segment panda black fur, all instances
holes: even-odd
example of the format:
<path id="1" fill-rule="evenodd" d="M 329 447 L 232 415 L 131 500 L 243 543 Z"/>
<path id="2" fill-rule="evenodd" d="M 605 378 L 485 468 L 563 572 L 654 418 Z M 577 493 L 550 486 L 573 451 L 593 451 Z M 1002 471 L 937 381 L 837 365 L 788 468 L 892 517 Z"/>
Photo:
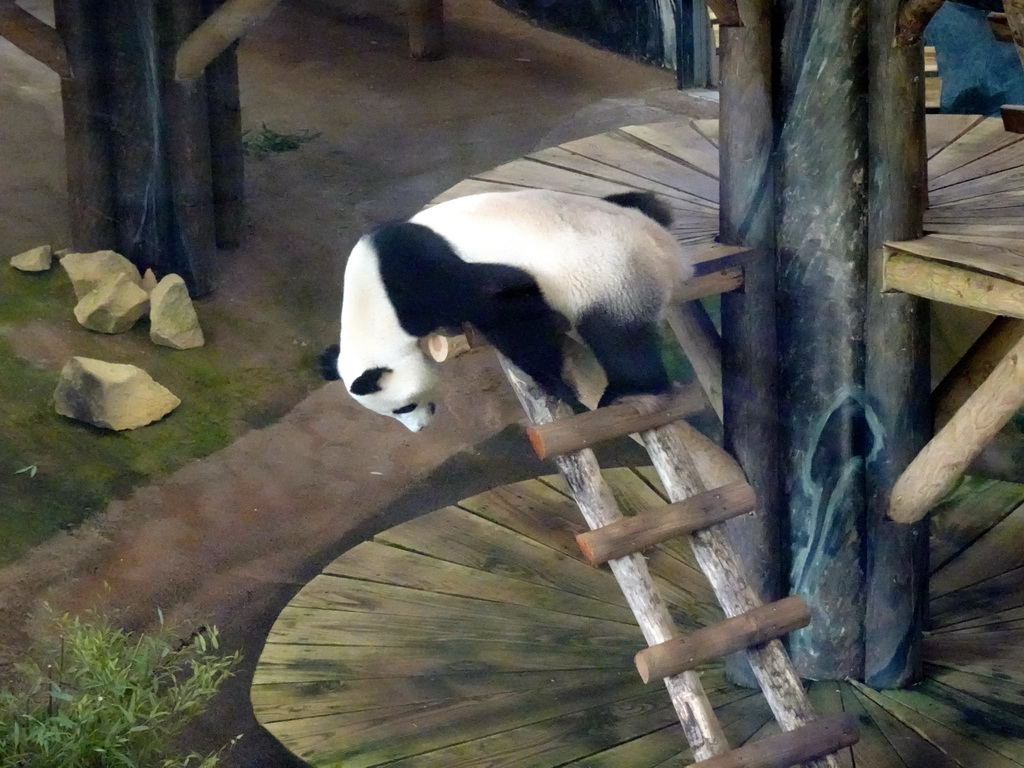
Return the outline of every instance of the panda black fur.
<path id="1" fill-rule="evenodd" d="M 626 193 L 598 199 L 551 191 L 528 190 L 467 196 L 436 205 L 403 222 L 386 224 L 365 235 L 354 247 L 346 267 L 339 347 L 326 351 L 320 363 L 326 377 L 342 378 L 355 399 L 375 411 L 398 419 L 415 432 L 427 424 L 434 410 L 432 399 L 437 383 L 435 368 L 418 347 L 418 339 L 441 328 L 471 323 L 497 348 L 552 395 L 571 401 L 576 396 L 563 379 L 562 333 L 571 326 L 591 348 L 609 380 L 601 405 L 629 395 L 663 393 L 671 386 L 659 354 L 658 327 L 676 285 L 692 276 L 693 269 L 666 228 L 671 220 L 667 209 L 651 193 Z"/>

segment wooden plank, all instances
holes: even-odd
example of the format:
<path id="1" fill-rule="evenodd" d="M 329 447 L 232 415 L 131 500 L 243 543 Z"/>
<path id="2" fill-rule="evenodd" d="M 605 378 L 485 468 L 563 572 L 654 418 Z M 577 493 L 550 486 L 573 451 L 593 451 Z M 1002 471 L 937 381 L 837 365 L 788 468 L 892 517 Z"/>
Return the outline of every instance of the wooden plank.
<path id="1" fill-rule="evenodd" d="M 706 138 L 695 126 L 682 123 L 658 123 L 649 125 L 629 126 L 620 129 L 620 133 L 625 134 L 640 145 L 653 148 L 686 164 L 717 180 L 719 173 L 718 154 L 717 145 Z"/>
<path id="2" fill-rule="evenodd" d="M 636 189 L 645 189 L 664 197 L 671 198 L 674 209 L 706 214 L 710 209 L 708 201 L 692 202 L 693 196 L 679 191 L 676 187 L 654 181 L 633 173 L 627 168 L 615 167 L 569 151 L 562 146 L 558 146 L 529 154 L 525 159 L 605 180 L 623 184 Z"/>
<path id="3" fill-rule="evenodd" d="M 1005 132 L 999 118 L 985 118 L 977 122 L 968 130 L 960 135 L 953 141 L 931 156 L 929 162 L 929 178 L 933 183 L 943 175 L 998 150 L 1007 144 L 1017 141 L 1020 137 Z"/>
<path id="4" fill-rule="evenodd" d="M 964 234 L 996 234 L 1007 233 L 1012 237 L 1021 227 L 1021 216 L 1024 216 L 1024 206 L 1013 208 L 972 208 L 957 206 L 929 209 L 925 213 L 926 226 L 948 223 L 961 224 L 968 228 L 963 230 Z M 990 227 L 991 229 L 983 230 L 971 229 L 975 227 Z"/>
<path id="5" fill-rule="evenodd" d="M 576 621 L 583 616 L 567 608 L 579 598 L 556 590 L 557 596 L 542 606 L 521 597 L 510 601 L 497 601 L 476 596 L 461 596 L 325 574 L 320 574 L 308 583 L 288 604 L 295 607 L 397 616 L 433 616 L 440 612 L 461 616 L 492 613 L 499 605 L 522 620 L 561 621 L 560 615 L 567 614 L 569 623 Z M 634 627 L 634 623 L 628 614 L 610 620 L 627 627 Z M 606 619 L 587 616 L 598 624 Z M 590 601 L 598 606 L 607 605 L 596 601 Z M 470 571 L 474 574 L 485 575 L 478 571 Z M 524 585 L 529 589 L 534 585 Z"/>
<path id="6" fill-rule="evenodd" d="M 628 168 L 638 175 L 673 187 L 713 203 L 718 203 L 717 164 L 717 153 L 714 153 L 715 175 L 711 175 L 706 169 L 691 164 L 687 159 L 663 152 L 622 132 L 612 132 L 571 142 L 561 145 L 567 150 L 612 166 Z"/>
<path id="7" fill-rule="evenodd" d="M 932 574 L 930 589 L 932 597 L 938 597 L 965 588 L 1024 565 L 1024 506 L 1020 506 L 1004 518 L 967 549 Z"/>
<path id="8" fill-rule="evenodd" d="M 934 190 L 929 193 L 929 199 L 930 205 L 938 207 L 962 201 L 969 201 L 999 193 L 1019 191 L 1024 180 L 1024 162 L 1010 168 L 956 183 L 949 186 Z M 1018 142 L 1024 137 L 1016 135 Z"/>
<path id="9" fill-rule="evenodd" d="M 735 291 L 744 285 L 745 279 L 745 269 L 736 267 L 693 278 L 677 289 L 674 295 L 675 300 L 679 302 L 690 302 Z"/>
<path id="10" fill-rule="evenodd" d="M 582 616 L 632 623 L 632 616 L 624 602 L 618 605 L 541 585 L 533 584 L 498 573 L 491 573 L 375 542 L 369 541 L 357 546 L 327 566 L 324 574 L 382 582 L 430 592 L 566 611 Z"/>
<path id="11" fill-rule="evenodd" d="M 675 302 L 667 309 L 667 320 L 677 341 L 690 363 L 707 399 L 720 420 L 723 418 L 722 341 L 712 319 L 702 304 L 698 300 L 688 302 Z"/>
<path id="12" fill-rule="evenodd" d="M 960 243 L 965 243 L 996 248 L 1004 248 L 1011 251 L 1024 251 L 1024 232 L 1018 237 L 1014 231 L 999 233 L 990 230 L 987 234 L 964 232 L 962 228 L 959 232 L 951 233 L 942 233 L 933 235 L 936 239 Z"/>
<path id="13" fill-rule="evenodd" d="M 1011 713 L 1000 707 L 993 706 L 935 681 L 927 680 L 911 690 L 887 690 L 878 695 L 902 705 L 954 732 L 962 734 L 975 744 L 988 749 L 1017 764 L 1021 764 L 1024 759 L 1024 719 Z M 978 764 L 988 766 L 989 762 Z"/>
<path id="14" fill-rule="evenodd" d="M 900 253 L 949 264 L 1007 278 L 1019 282 L 1024 282 L 1024 241 L 1010 239 L 999 245 L 984 245 L 934 236 L 927 236 L 916 240 L 889 242 L 885 244 L 889 253 Z"/>
<path id="15" fill-rule="evenodd" d="M 933 631 L 937 633 L 985 628 L 997 628 L 1017 624 L 1024 620 L 1024 568 L 1018 568 L 963 590 L 957 591 L 931 601 L 931 615 Z"/>
<path id="16" fill-rule="evenodd" d="M 521 187 L 549 189 L 594 197 L 600 197 L 633 190 L 629 186 L 599 179 L 556 167 L 520 159 L 475 175 L 473 179 Z"/>
<path id="17" fill-rule="evenodd" d="M 423 677 L 357 678 L 280 683 L 256 684 L 251 689 L 252 706 L 261 724 L 266 725 L 286 720 L 294 720 L 365 711 L 378 712 L 393 706 L 421 704 L 462 699 L 502 692 L 525 692 L 547 688 L 568 689 L 603 683 L 604 688 L 620 691 L 623 697 L 642 692 L 633 671 L 588 669 L 584 670 L 551 670 L 528 672 L 522 671 L 497 673 L 489 670 L 460 672 Z"/>
<path id="18" fill-rule="evenodd" d="M 926 147 L 929 159 L 944 149 L 986 118 L 978 115 L 957 115 L 943 114 L 928 116 L 926 120 Z"/>
<path id="19" fill-rule="evenodd" d="M 696 131 L 715 147 L 719 147 L 720 132 L 720 121 L 717 119 L 693 119 L 688 122 L 693 128 Z"/>
<path id="20" fill-rule="evenodd" d="M 929 186 L 930 191 L 929 198 L 934 204 L 942 198 L 937 192 L 950 186 L 1020 167 L 1024 162 L 1024 143 L 1019 136 L 1017 142 L 1010 142 L 998 150 L 931 180 Z"/>
<path id="21" fill-rule="evenodd" d="M 926 636 L 924 640 L 925 660 L 975 673 L 1007 680 L 1019 679 L 1024 673 L 1024 630 L 982 630 L 968 633 L 964 632 L 944 633 Z"/>
<path id="22" fill-rule="evenodd" d="M 347 768 L 361 768 L 385 764 L 427 766 L 479 765 L 481 755 L 505 754 L 511 759 L 506 765 L 534 766 L 539 755 L 552 752 L 572 758 L 589 747 L 585 739 L 573 738 L 572 727 L 603 716 L 602 733 L 594 735 L 596 741 L 610 743 L 665 725 L 673 712 L 652 694 L 621 700 L 596 685 L 547 693 L 542 689 L 523 694 L 504 694 L 464 699 L 417 707 L 418 711 L 401 712 L 351 724 L 342 716 L 329 716 L 310 720 L 282 722 L 274 726 L 273 734 L 302 759 L 324 765 L 343 765 Z"/>
<path id="23" fill-rule="evenodd" d="M 615 585 L 606 573 L 596 570 L 583 562 L 573 540 L 567 542 L 568 553 L 555 550 L 537 541 L 516 535 L 506 529 L 463 509 L 448 507 L 379 534 L 376 540 L 466 566 L 536 584 L 545 585 L 575 594 L 620 604 Z"/>
<path id="24" fill-rule="evenodd" d="M 990 529 L 1024 503 L 1024 486 L 981 478 L 967 477 L 956 490 L 935 509 L 931 523 L 931 567 L 933 572 L 937 571 L 958 555 L 964 552 Z"/>
<path id="25" fill-rule="evenodd" d="M 429 205 L 434 205 L 449 200 L 471 195 L 489 192 L 516 191 L 523 189 L 521 185 L 476 179 L 467 179 L 456 184 L 431 200 Z"/>
<path id="26" fill-rule="evenodd" d="M 960 730 L 955 730 L 907 706 L 888 695 L 876 692 L 869 688 L 858 683 L 853 683 L 860 694 L 887 711 L 903 723 L 916 731 L 928 741 L 965 768 L 977 768 L 981 766 L 988 768 L 1018 768 L 1019 764 L 983 745 L 974 742 Z"/>
<path id="27" fill-rule="evenodd" d="M 842 701 L 842 684 L 836 681 L 819 681 L 810 683 L 807 689 L 807 696 L 816 712 L 826 715 L 840 713 L 846 711 Z M 857 745 L 837 752 L 835 756 L 840 768 L 854 768 L 853 751 Z M 861 737 L 859 743 L 864 740 L 864 724 L 860 721 Z"/>
<path id="28" fill-rule="evenodd" d="M 817 683 L 811 686 L 811 691 L 827 685 L 838 689 L 841 708 L 857 718 L 861 729 L 861 738 L 849 751 L 856 768 L 905 768 L 905 764 L 874 721 L 868 714 L 860 701 L 854 695 L 850 686 L 837 683 Z"/>
<path id="29" fill-rule="evenodd" d="M 994 707 L 1014 712 L 1019 716 L 1024 710 L 1024 692 L 1014 680 L 1003 680 L 930 664 L 927 670 L 929 679 L 946 686 L 967 694 Z"/>
<path id="30" fill-rule="evenodd" d="M 861 742 L 853 747 L 857 768 L 904 768 L 961 768 L 941 751 L 899 720 L 848 685 L 843 686 L 843 701 L 849 711 L 870 720 L 871 726 L 862 731 Z"/>
<path id="31" fill-rule="evenodd" d="M 1024 205 L 1024 189 L 1004 189 L 985 192 L 974 197 L 957 199 L 947 203 L 935 204 L 938 208 L 947 207 L 951 208 L 955 207 L 959 210 L 965 210 L 983 208 L 995 209 L 1010 208 L 1017 208 Z"/>

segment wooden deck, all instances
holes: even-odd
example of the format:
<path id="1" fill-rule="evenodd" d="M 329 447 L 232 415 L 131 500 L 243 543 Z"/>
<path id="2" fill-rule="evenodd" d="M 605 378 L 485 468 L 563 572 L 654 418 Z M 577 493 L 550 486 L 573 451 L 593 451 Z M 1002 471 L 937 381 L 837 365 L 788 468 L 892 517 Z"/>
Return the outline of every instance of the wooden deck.
<path id="1" fill-rule="evenodd" d="M 608 571 L 584 564 L 573 537 L 586 528 L 557 476 L 501 487 L 391 529 L 344 554 L 299 592 L 275 623 L 257 668 L 251 695 L 258 720 L 290 749 L 313 766 L 407 766 L 419 768 L 474 766 L 649 768 L 687 764 L 689 751 L 663 686 L 641 684 L 632 656 L 646 645 Z M 913 690 L 876 692 L 852 683 L 814 683 L 809 692 L 821 712 L 853 711 L 862 719 L 862 740 L 844 755 L 845 765 L 860 768 L 1011 768 L 1024 765 L 1024 486 L 968 479 L 935 515 L 932 538 L 931 629 L 925 643 L 928 681 Z M 675 210 L 677 237 L 690 244 L 711 243 L 717 230 L 717 124 L 714 120 L 630 128 L 548 149 L 462 182 L 439 199 L 485 190 L 539 186 L 596 195 L 638 188 L 658 191 Z M 977 238 L 1024 239 L 1024 136 L 1004 133 L 1000 120 L 958 116 L 928 117 L 932 206 L 927 215 L 927 231 L 977 244 Z M 707 625 L 722 615 L 685 541 L 650 550 L 649 561 L 681 630 Z M 759 692 L 732 687 L 715 664 L 703 670 L 703 681 L 734 747 L 772 732 L 775 723 Z M 606 475 L 626 515 L 664 503 L 652 470 L 611 469 Z"/>

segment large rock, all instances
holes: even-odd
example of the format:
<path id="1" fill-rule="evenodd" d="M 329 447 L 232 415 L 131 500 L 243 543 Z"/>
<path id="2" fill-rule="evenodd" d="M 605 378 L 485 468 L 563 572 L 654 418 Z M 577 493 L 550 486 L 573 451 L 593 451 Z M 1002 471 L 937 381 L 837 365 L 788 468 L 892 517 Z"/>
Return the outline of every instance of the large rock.
<path id="1" fill-rule="evenodd" d="M 177 349 L 187 349 L 201 346 L 206 342 L 184 280 L 178 275 L 171 274 L 162 279 L 150 295 L 150 338 L 155 343 Z"/>
<path id="2" fill-rule="evenodd" d="M 134 365 L 118 364 L 82 357 L 73 357 L 64 366 L 54 396 L 56 410 L 59 414 L 105 428 L 116 430 L 134 429 L 157 421 L 175 409 L 182 402 L 175 395 L 151 378 L 148 373 Z"/>
<path id="3" fill-rule="evenodd" d="M 115 274 L 123 274 L 136 285 L 141 285 L 141 277 L 137 268 L 128 259 L 113 251 L 106 250 L 87 253 L 69 253 L 59 261 L 71 280 L 76 297 L 80 300 L 93 290 L 108 277 Z"/>
<path id="4" fill-rule="evenodd" d="M 52 250 L 50 245 L 43 245 L 23 252 L 11 258 L 10 261 L 11 266 L 22 271 L 31 272 L 38 272 L 50 270 L 52 263 Z"/>
<path id="5" fill-rule="evenodd" d="M 85 327 L 94 331 L 113 334 L 128 331 L 147 310 L 149 297 L 145 290 L 137 285 L 126 275 L 118 272 L 109 275 L 79 301 L 74 310 L 75 318 Z"/>

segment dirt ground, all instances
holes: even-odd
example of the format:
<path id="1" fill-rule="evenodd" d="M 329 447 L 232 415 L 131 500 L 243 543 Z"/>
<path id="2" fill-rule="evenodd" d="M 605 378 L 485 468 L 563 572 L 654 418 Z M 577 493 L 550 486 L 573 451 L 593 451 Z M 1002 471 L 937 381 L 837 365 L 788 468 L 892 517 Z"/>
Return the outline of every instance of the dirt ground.
<path id="1" fill-rule="evenodd" d="M 258 341 L 234 334 L 229 324 L 207 326 L 208 338 L 242 369 L 302 365 L 335 335 L 343 257 L 365 226 L 409 213 L 466 176 L 513 159 L 528 151 L 626 124 L 658 121 L 679 114 L 714 116 L 716 103 L 705 94 L 678 94 L 672 75 L 534 27 L 484 0 L 447 0 L 448 56 L 440 62 L 416 63 L 407 58 L 401 3 L 366 0 L 287 0 L 240 48 L 244 125 L 286 132 L 313 131 L 320 136 L 294 152 L 246 162 L 247 221 L 242 249 L 221 255 L 217 292 L 199 306 L 209 317 L 260 316 L 268 319 Z M 99 605 L 117 606 L 136 627 L 151 621 L 158 605 L 172 617 L 218 624 L 228 647 L 242 649 L 246 663 L 209 712 L 187 735 L 191 746 L 211 749 L 239 733 L 245 735 L 225 763 L 230 766 L 301 766 L 256 724 L 248 704 L 248 685 L 266 633 L 286 601 L 330 560 L 374 532 L 487 488 L 551 470 L 529 454 L 520 424 L 522 416 L 489 353 L 473 353 L 444 367 L 445 397 L 432 428 L 416 434 L 356 406 L 337 383 L 307 393 L 285 387 L 273 424 L 244 432 L 231 446 L 136 490 L 71 532 L 62 533 L 0 572 L 0 666 L 23 655 L 42 599 L 72 611 Z M 59 82 L 47 70 L 0 40 L 0 253 L 14 253 L 41 242 L 67 243 Z M 24 4 L 46 18 L 46 5 L 30 2 Z M 618 450 L 619 459 L 632 457 L 629 445 Z M 62 348 L 60 338 L 36 342 Z"/>

